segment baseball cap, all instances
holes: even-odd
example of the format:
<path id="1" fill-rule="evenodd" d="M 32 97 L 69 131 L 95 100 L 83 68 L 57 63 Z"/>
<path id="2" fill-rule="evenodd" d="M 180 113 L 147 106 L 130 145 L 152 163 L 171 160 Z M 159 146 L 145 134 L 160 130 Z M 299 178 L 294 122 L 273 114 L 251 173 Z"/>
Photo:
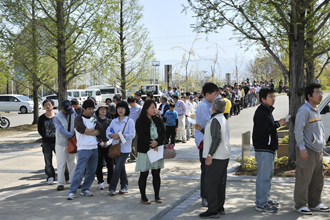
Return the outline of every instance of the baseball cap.
<path id="1" fill-rule="evenodd" d="M 64 100 L 63 102 L 62 100 L 61 107 L 66 113 L 66 114 L 70 115 L 74 113 L 74 110 L 73 110 L 71 102 L 68 100 Z"/>

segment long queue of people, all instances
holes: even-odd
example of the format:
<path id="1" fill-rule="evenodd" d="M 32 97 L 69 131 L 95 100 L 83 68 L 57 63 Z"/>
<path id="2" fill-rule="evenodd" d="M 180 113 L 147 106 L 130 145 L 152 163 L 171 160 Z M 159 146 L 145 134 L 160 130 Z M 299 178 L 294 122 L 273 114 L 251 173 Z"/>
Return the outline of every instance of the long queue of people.
<path id="1" fill-rule="evenodd" d="M 127 101 L 122 101 L 120 96 L 113 97 L 114 102 L 109 105 L 102 103 L 96 104 L 92 97 L 88 99 L 81 106 L 74 101 L 63 100 L 59 113 L 55 114 L 53 110 L 54 105 L 53 101 L 48 99 L 43 102 L 46 113 L 40 116 L 37 129 L 42 137 L 42 145 L 45 161 L 45 170 L 48 184 L 52 184 L 55 180 L 55 173 L 52 163 L 52 152 L 56 152 L 57 168 L 57 191 L 64 190 L 64 184 L 70 184 L 67 200 L 74 200 L 80 187 L 80 195 L 90 197 L 94 194 L 89 190 L 96 176 L 99 190 L 105 189 L 105 183 L 102 170 L 105 162 L 108 170 L 107 180 L 109 195 L 115 197 L 119 183 L 119 194 L 125 194 L 129 192 L 129 186 L 125 166 L 125 162 L 136 162 L 135 171 L 140 173 L 138 184 L 141 196 L 140 203 L 147 205 L 152 204 L 146 194 L 147 180 L 150 170 L 153 178 L 154 199 L 156 203 L 163 203 L 160 193 L 161 180 L 160 173 L 165 164 L 163 158 L 151 164 L 146 151 L 151 149 L 158 151 L 158 146 L 168 143 L 186 142 L 189 138 L 194 137 L 201 164 L 201 186 L 200 190 L 203 206 L 208 207 L 207 211 L 200 214 L 202 218 L 217 218 L 224 213 L 227 171 L 231 148 L 229 141 L 230 128 L 227 120 L 230 116 L 231 100 L 227 98 L 227 93 L 213 83 L 205 83 L 202 89 L 202 97 L 196 92 L 192 94 L 182 93 L 180 97 L 169 88 L 166 96 L 161 97 L 161 104 L 158 108 L 151 94 L 147 95 L 147 100 L 143 101 L 140 94 L 128 97 Z M 329 208 L 321 204 L 321 195 L 323 184 L 321 147 L 324 146 L 325 139 L 322 135 L 322 125 L 316 105 L 322 100 L 322 92 L 319 84 L 307 85 L 305 90 L 306 104 L 298 111 L 297 118 L 302 119 L 296 124 L 295 131 L 298 145 L 297 152 L 297 168 L 300 172 L 296 179 L 295 192 L 295 210 L 303 214 L 311 214 L 311 211 L 329 211 Z M 256 154 L 257 166 L 256 195 L 255 210 L 265 212 L 277 212 L 279 203 L 270 199 L 271 180 L 274 170 L 274 156 L 278 147 L 277 128 L 288 123 L 285 118 L 275 121 L 272 115 L 275 98 L 274 89 L 269 86 L 262 86 L 259 91 L 259 104 L 254 116 L 253 143 Z M 77 140 L 78 154 L 68 154 L 68 139 L 75 136 Z M 120 145 L 120 155 L 113 158 L 108 157 L 109 146 Z M 196 126 L 191 126 L 189 119 L 196 119 Z M 312 132 L 313 140 L 306 136 L 306 132 Z"/>

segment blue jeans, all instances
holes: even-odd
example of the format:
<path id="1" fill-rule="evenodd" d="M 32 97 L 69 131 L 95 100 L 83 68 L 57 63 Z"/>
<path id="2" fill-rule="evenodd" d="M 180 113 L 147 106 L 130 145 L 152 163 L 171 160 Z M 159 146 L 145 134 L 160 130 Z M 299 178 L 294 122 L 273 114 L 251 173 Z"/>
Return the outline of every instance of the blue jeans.
<path id="1" fill-rule="evenodd" d="M 128 189 L 128 181 L 125 166 L 126 159 L 128 158 L 129 153 L 121 153 L 121 155 L 115 158 L 114 159 L 116 165 L 115 166 L 115 167 L 111 181 L 109 187 L 109 191 L 116 191 L 116 188 L 120 177 L 121 190 L 122 189 Z"/>
<path id="2" fill-rule="evenodd" d="M 78 160 L 76 165 L 76 169 L 72 180 L 70 188 L 69 193 L 75 193 L 76 195 L 77 190 L 81 183 L 83 177 L 85 172 L 85 174 L 84 183 L 83 183 L 81 188 L 81 192 L 83 192 L 89 189 L 93 182 L 95 178 L 95 173 L 97 168 L 98 158 L 98 149 L 96 148 L 97 149 L 87 150 L 78 150 Z"/>
<path id="3" fill-rule="evenodd" d="M 256 95 L 254 94 L 249 95 L 251 96 L 250 108 L 251 107 L 253 106 L 254 108 L 256 105 Z"/>
<path id="4" fill-rule="evenodd" d="M 244 98 L 244 106 L 243 104 L 244 108 L 248 107 L 249 102 L 249 98 L 250 97 L 246 96 Z"/>
<path id="5" fill-rule="evenodd" d="M 257 169 L 256 190 L 256 200 L 255 204 L 259 207 L 265 206 L 268 202 L 272 179 L 274 172 L 274 164 L 275 154 L 268 152 L 255 152 L 255 156 L 257 164 Z"/>

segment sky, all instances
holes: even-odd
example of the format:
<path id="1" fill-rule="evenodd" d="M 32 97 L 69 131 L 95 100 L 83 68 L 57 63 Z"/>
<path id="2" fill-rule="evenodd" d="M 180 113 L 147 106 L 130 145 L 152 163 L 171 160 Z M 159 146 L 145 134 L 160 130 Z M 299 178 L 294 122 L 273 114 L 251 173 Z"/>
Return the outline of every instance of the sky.
<path id="1" fill-rule="evenodd" d="M 187 14 L 182 11 L 182 4 L 187 5 L 187 0 L 140 0 L 140 4 L 144 5 L 143 18 L 143 22 L 149 33 L 149 37 L 153 44 L 156 58 L 160 63 L 160 69 L 163 70 L 165 64 L 171 64 L 174 70 L 179 67 L 184 53 L 184 49 L 189 51 L 197 35 L 189 25 L 195 24 L 196 18 L 193 17 L 194 13 L 189 10 Z M 217 72 L 221 72 L 221 77 L 225 77 L 225 73 L 231 73 L 235 72 L 235 59 L 237 56 L 239 70 L 239 74 L 243 75 L 247 61 L 255 57 L 256 53 L 256 47 L 250 48 L 246 51 L 247 48 L 241 48 L 236 39 L 229 39 L 234 36 L 231 27 L 226 27 L 215 33 L 207 34 L 198 34 L 199 40 L 196 41 L 193 48 L 196 55 L 205 59 L 198 64 L 194 63 L 195 67 L 202 72 L 203 70 L 210 74 L 212 61 L 210 60 L 215 58 L 216 51 L 218 46 L 218 57 L 219 67 L 215 68 Z M 174 47 L 182 47 L 180 48 L 172 48 Z"/>

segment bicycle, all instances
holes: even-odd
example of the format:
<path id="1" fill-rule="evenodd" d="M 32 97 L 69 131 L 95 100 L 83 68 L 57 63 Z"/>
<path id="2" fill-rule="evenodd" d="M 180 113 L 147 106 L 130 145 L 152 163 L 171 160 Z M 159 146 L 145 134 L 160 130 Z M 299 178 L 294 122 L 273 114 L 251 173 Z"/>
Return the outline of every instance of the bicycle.
<path id="1" fill-rule="evenodd" d="M 10 126 L 10 122 L 8 118 L 3 116 L 2 117 L 0 112 L 0 129 L 4 128 L 8 128 Z"/>

